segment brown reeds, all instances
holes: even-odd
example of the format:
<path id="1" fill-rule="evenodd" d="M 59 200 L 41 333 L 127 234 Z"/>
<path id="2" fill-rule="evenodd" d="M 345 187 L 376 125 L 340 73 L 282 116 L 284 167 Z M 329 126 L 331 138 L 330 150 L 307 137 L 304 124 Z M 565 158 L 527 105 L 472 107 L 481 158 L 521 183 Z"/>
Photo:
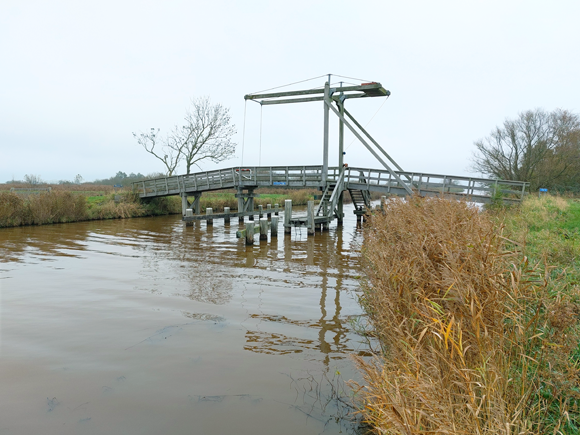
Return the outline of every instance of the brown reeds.
<path id="1" fill-rule="evenodd" d="M 361 300 L 380 345 L 377 357 L 370 362 L 355 358 L 364 376 L 364 386 L 355 385 L 356 397 L 365 420 L 378 434 L 524 434 L 565 433 L 577 423 L 578 368 L 571 355 L 578 342 L 578 291 L 550 281 L 546 267 L 531 266 L 518 252 L 508 252 L 501 225 L 497 225 L 485 214 L 463 202 L 440 199 L 389 199 L 383 213 L 374 213 L 365 232 L 363 252 L 367 278 L 363 285 L 364 295 Z"/>
<path id="2" fill-rule="evenodd" d="M 179 197 L 157 198 L 143 204 L 136 193 L 130 192 L 121 192 L 104 196 L 94 197 L 89 203 L 86 196 L 73 191 L 52 191 L 25 195 L 20 195 L 10 192 L 0 192 L 0 228 L 27 225 L 38 225 L 73 222 L 88 220 L 111 219 L 177 213 L 181 213 L 181 201 Z"/>
<path id="3" fill-rule="evenodd" d="M 87 219 L 87 210 L 86 197 L 73 194 L 67 191 L 52 191 L 23 197 L 11 192 L 0 192 L 0 227 L 4 227 L 24 225 L 37 225 L 51 223 L 71 222 Z"/>

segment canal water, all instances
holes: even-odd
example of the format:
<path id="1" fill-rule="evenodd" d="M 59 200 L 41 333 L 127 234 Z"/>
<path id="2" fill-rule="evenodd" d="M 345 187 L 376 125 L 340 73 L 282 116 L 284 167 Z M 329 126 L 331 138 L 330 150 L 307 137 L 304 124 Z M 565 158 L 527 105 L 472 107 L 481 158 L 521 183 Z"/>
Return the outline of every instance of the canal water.
<path id="1" fill-rule="evenodd" d="M 242 239 L 236 239 L 237 219 L 227 226 L 219 219 L 209 228 L 204 222 L 185 228 L 178 216 L 86 222 L 0 230 L 0 434 L 7 434 L 321 434 L 355 433 L 354 425 L 344 418 L 348 409 L 335 397 L 349 394 L 344 381 L 359 378 L 348 355 L 367 355 L 368 347 L 363 337 L 354 333 L 362 311 L 356 301 L 359 293 L 359 246 L 362 236 L 347 205 L 345 226 L 309 238 L 304 230 L 294 229 L 288 237 L 280 224 L 279 238 L 246 247 Z"/>

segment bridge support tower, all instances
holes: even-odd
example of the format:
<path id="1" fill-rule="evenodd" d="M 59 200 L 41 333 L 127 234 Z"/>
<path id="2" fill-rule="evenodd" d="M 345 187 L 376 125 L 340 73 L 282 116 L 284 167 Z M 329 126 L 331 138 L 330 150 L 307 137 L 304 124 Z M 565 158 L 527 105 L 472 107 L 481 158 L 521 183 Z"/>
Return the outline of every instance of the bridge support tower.
<path id="1" fill-rule="evenodd" d="M 254 193 L 255 187 L 240 187 L 235 195 L 238 201 L 238 213 L 243 213 L 247 212 L 254 211 L 254 198 L 258 196 L 258 195 Z M 244 217 L 242 214 L 239 218 L 239 222 L 242 223 L 244 222 Z M 250 220 L 253 220 L 253 216 L 250 214 Z M 246 188 L 246 192 L 242 191 Z"/>

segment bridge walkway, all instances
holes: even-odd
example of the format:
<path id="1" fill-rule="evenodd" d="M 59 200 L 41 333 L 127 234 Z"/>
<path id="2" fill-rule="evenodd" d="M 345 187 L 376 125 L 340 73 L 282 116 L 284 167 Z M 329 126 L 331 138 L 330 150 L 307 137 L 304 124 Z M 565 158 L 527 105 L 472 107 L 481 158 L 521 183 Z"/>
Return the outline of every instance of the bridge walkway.
<path id="1" fill-rule="evenodd" d="M 397 171 L 398 181 L 386 170 L 380 169 L 349 167 L 342 168 L 334 167 L 327 168 L 327 186 L 322 186 L 323 175 L 323 166 L 319 166 L 268 166 L 238 167 L 151 179 L 133 183 L 133 188 L 141 198 L 151 198 L 178 195 L 192 195 L 212 191 L 228 189 L 253 189 L 261 187 L 306 188 L 323 188 L 323 207 L 327 208 L 323 215 L 334 212 L 334 208 L 329 209 L 330 197 L 334 194 L 338 183 L 341 191 L 349 190 L 354 200 L 368 206 L 368 194 L 373 191 L 386 195 L 407 196 L 409 187 L 417 194 L 424 196 L 447 196 L 479 203 L 490 203 L 496 195 L 500 195 L 506 203 L 521 203 L 529 183 L 525 182 L 438 174 Z"/>

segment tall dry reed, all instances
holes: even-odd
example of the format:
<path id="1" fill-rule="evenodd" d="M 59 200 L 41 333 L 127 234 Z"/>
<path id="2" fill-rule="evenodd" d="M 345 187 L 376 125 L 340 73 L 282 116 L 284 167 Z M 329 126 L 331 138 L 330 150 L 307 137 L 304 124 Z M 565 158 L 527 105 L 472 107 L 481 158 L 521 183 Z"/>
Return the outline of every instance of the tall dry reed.
<path id="1" fill-rule="evenodd" d="M 413 198 L 406 201 L 400 199 L 388 200 L 384 212 L 373 215 L 365 234 L 363 252 L 367 276 L 362 301 L 381 347 L 376 359 L 369 363 L 357 357 L 357 363 L 364 375 L 364 386 L 356 386 L 361 413 L 378 434 L 524 434 L 571 433 L 578 421 L 578 366 L 571 356 L 578 343 L 578 291 L 550 281 L 546 269 L 531 265 L 517 252 L 507 252 L 502 230 L 485 214 L 463 202 L 440 199 Z"/>
<path id="2" fill-rule="evenodd" d="M 14 193 L 8 192 L 0 192 L 0 227 L 4 227 L 24 225 L 70 222 L 87 219 L 87 209 L 86 198 L 80 195 L 76 195 L 67 191 L 52 191 L 22 197 Z"/>

